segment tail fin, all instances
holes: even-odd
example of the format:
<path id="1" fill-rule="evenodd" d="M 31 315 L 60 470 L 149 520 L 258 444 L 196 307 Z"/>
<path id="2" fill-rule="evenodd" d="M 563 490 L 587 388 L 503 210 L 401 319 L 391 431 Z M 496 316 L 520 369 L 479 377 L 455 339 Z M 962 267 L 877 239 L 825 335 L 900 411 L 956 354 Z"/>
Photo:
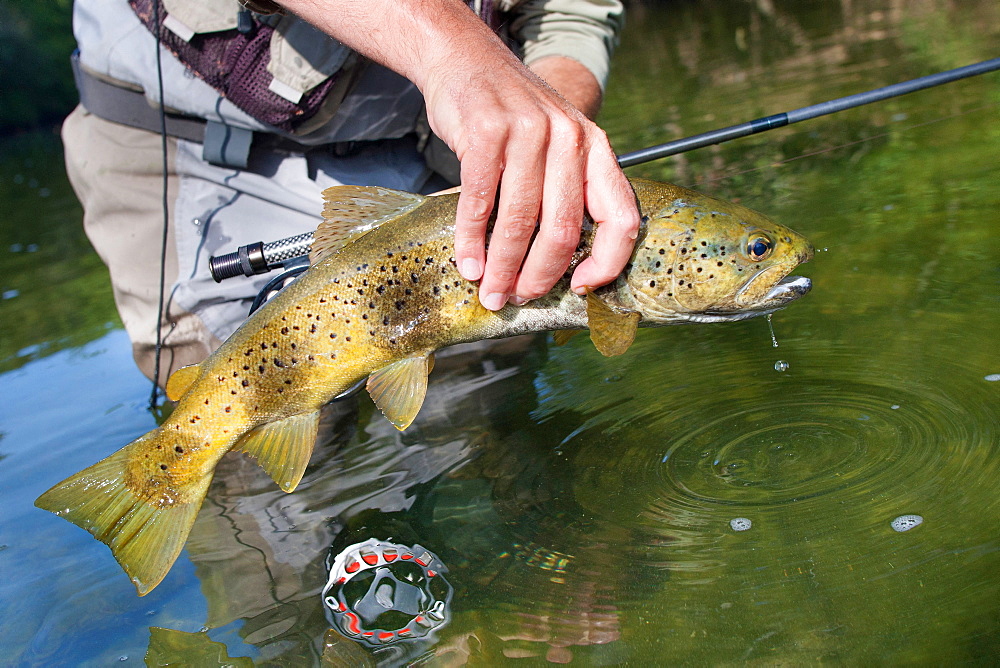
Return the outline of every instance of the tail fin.
<path id="1" fill-rule="evenodd" d="M 132 446 L 157 435 L 155 430 L 116 453 L 54 486 L 36 500 L 35 506 L 54 513 L 87 530 L 110 547 L 114 556 L 133 582 L 140 596 L 145 595 L 163 580 L 183 547 L 211 481 L 211 474 L 184 490 L 185 501 L 155 503 L 136 495 L 126 484 L 126 472 Z"/>

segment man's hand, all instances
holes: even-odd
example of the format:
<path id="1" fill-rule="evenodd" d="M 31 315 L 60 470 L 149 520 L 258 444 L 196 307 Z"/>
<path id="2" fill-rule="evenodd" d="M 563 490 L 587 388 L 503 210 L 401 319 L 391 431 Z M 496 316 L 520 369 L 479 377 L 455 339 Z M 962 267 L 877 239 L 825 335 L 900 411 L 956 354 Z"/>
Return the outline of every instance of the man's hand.
<path id="1" fill-rule="evenodd" d="M 516 58 L 469 8 L 454 0 L 395 1 L 377 0 L 287 0 L 286 6 L 349 46 L 409 78 L 424 94 L 432 130 L 456 152 L 462 163 L 455 246 L 458 269 L 467 280 L 480 280 L 480 300 L 487 309 L 498 310 L 510 299 L 516 303 L 546 294 L 565 272 L 578 243 L 585 209 L 598 225 L 592 255 L 576 268 L 571 287 L 578 292 L 608 283 L 620 273 L 631 254 L 640 223 L 634 195 L 602 130 Z M 543 59 L 537 66 L 543 74 L 568 64 Z M 486 230 L 495 205 L 498 214 L 486 252 Z M 577 95 L 577 89 L 566 86 L 567 95 Z"/>

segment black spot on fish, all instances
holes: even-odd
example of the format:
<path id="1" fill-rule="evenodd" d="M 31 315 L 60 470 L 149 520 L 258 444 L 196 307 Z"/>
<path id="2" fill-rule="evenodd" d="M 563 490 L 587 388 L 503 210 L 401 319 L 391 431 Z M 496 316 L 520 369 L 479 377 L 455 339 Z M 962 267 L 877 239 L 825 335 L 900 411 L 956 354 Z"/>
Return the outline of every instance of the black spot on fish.
<path id="1" fill-rule="evenodd" d="M 371 301 L 373 302 L 369 302 L 369 308 L 373 309 L 376 307 L 375 302 Z"/>
<path id="2" fill-rule="evenodd" d="M 654 280 L 650 280 L 649 282 L 649 286 L 650 288 L 654 288 L 656 284 L 656 281 Z"/>
<path id="3" fill-rule="evenodd" d="M 702 246 L 708 246 L 707 241 L 702 240 L 701 243 Z"/>
<path id="4" fill-rule="evenodd" d="M 289 329 L 286 327 L 284 327 L 280 330 L 281 334 L 286 335 L 289 333 Z"/>
<path id="5" fill-rule="evenodd" d="M 395 308 L 398 310 L 402 310 L 405 306 L 405 302 L 401 301 L 396 301 L 395 304 Z"/>
<path id="6" fill-rule="evenodd" d="M 166 471 L 168 468 L 169 467 L 165 464 L 160 464 L 160 469 L 164 471 Z"/>
<path id="7" fill-rule="evenodd" d="M 273 362 L 276 367 L 282 368 L 286 367 L 285 363 L 280 360 L 276 359 Z"/>
<path id="8" fill-rule="evenodd" d="M 721 261 L 717 261 L 717 266 L 723 266 L 723 262 Z"/>
<path id="9" fill-rule="evenodd" d="M 696 271 L 700 273 L 703 271 L 702 267 L 697 267 Z"/>
<path id="10" fill-rule="evenodd" d="M 334 339 L 338 336 L 337 335 L 336 333 L 330 333 L 329 338 Z"/>
<path id="11" fill-rule="evenodd" d="M 390 322 L 389 318 L 387 316 L 383 318 L 383 322 L 382 320 L 384 326 L 388 326 Z"/>
<path id="12" fill-rule="evenodd" d="M 660 261 L 656 261 L 654 266 L 655 268 L 659 268 L 661 267 L 661 263 Z"/>
<path id="13" fill-rule="evenodd" d="M 317 330 L 317 326 L 314 324 L 312 324 L 310 328 L 310 333 L 315 333 Z"/>
<path id="14" fill-rule="evenodd" d="M 345 340 L 348 342 L 352 341 L 351 340 L 351 337 L 349 336 L 345 336 Z"/>
<path id="15" fill-rule="evenodd" d="M 411 276 L 411 280 L 414 284 L 419 282 L 419 278 L 417 274 L 415 273 L 411 273 L 410 278 Z"/>
<path id="16" fill-rule="evenodd" d="M 660 248 L 659 250 L 659 254 L 662 255 L 666 254 L 665 253 L 665 249 L 664 248 Z"/>
<path id="17" fill-rule="evenodd" d="M 231 412 L 231 406 L 226 406 L 224 409 L 225 412 L 227 413 Z"/>
<path id="18" fill-rule="evenodd" d="M 439 295 L 440 293 L 440 287 L 438 286 L 434 286 L 433 289 L 433 294 L 435 295 Z"/>
<path id="19" fill-rule="evenodd" d="M 184 451 L 183 447 L 179 446 L 175 446 L 174 450 L 179 454 L 183 454 L 185 452 Z"/>
<path id="20" fill-rule="evenodd" d="M 367 313 L 363 313 L 361 317 L 362 317 L 363 320 L 367 320 L 368 319 L 368 315 Z"/>
<path id="21" fill-rule="evenodd" d="M 262 365 L 261 364 L 258 368 L 260 374 L 263 374 L 265 370 L 265 367 Z"/>

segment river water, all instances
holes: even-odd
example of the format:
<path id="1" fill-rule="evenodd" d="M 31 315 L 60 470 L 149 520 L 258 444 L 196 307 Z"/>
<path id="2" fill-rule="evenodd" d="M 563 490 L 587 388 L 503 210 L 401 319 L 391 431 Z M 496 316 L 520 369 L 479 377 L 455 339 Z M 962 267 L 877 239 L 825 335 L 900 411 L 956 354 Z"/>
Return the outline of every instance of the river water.
<path id="1" fill-rule="evenodd" d="M 774 342 L 766 320 L 642 331 L 626 356 L 605 359 L 581 335 L 561 348 L 542 336 L 452 350 L 439 356 L 422 413 L 401 435 L 362 396 L 331 405 L 307 475 L 296 493 L 285 495 L 250 461 L 233 454 L 223 460 L 184 553 L 159 588 L 140 599 L 101 542 L 31 504 L 39 493 L 156 426 L 146 407 L 149 386 L 133 366 L 129 345 L 115 314 L 105 273 L 79 228 L 80 211 L 62 173 L 58 143 L 51 135 L 5 140 L 0 166 L 0 476 L 0 645 L 5 662 L 17 665 L 311 665 L 541 665 L 548 662 L 602 665 L 988 664 L 1000 653 L 1000 345 L 1000 166 L 1000 76 L 994 73 L 635 168 L 630 173 L 679 183 L 754 207 L 809 237 L 820 252 L 799 272 L 814 279 L 813 292 L 773 318 Z M 1000 7 L 991 0 L 965 2 L 881 0 L 786 2 L 713 1 L 633 4 L 601 119 L 618 151 L 631 150 L 1000 55 Z M 327 556 L 371 538 L 434 553 L 439 596 L 445 621 L 433 641 L 393 643 L 376 652 L 329 630 L 322 603 Z"/>

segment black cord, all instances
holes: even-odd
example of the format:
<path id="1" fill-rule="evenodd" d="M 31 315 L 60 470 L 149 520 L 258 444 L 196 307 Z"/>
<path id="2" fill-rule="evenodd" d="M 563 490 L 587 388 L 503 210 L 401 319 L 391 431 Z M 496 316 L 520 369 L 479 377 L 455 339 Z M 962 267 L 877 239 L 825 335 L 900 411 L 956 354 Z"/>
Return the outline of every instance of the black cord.
<path id="1" fill-rule="evenodd" d="M 168 204 L 168 166 L 166 125 L 163 77 L 161 60 L 160 37 L 161 25 L 160 0 L 153 0 L 154 20 L 155 31 L 154 40 L 156 51 L 156 64 L 158 88 L 162 165 L 162 208 L 163 222 L 160 265 L 158 308 L 157 313 L 155 355 L 153 382 L 150 398 L 150 410 L 155 411 L 159 394 L 158 382 L 161 364 L 163 314 L 165 295 L 165 266 L 168 238 L 169 209 Z"/>

